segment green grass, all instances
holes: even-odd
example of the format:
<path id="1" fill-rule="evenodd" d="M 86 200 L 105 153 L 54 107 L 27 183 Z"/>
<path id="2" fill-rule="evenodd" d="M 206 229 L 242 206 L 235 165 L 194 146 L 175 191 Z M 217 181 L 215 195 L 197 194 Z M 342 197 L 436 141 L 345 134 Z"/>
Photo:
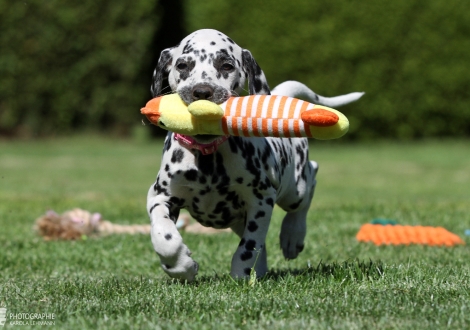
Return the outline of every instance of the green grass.
<path id="1" fill-rule="evenodd" d="M 267 244 L 270 275 L 251 283 L 234 281 L 228 276 L 231 256 L 239 241 L 232 233 L 213 236 L 183 235 L 201 269 L 195 284 L 174 283 L 162 271 L 148 237 L 119 235 L 73 242 L 43 242 L 32 230 L 35 218 L 50 208 L 60 212 L 75 207 L 101 212 L 105 218 L 117 223 L 148 223 L 145 207 L 146 193 L 158 171 L 162 146 L 159 141 L 146 144 L 91 136 L 35 142 L 0 142 L 0 304 L 10 313 L 54 313 L 56 329 L 295 329 L 299 328 L 368 329 L 464 329 L 470 327 L 470 239 L 463 234 L 465 229 L 470 229 L 470 166 L 469 141 L 432 141 L 404 144 L 389 143 L 351 144 L 311 141 L 311 157 L 320 163 L 318 185 L 309 219 L 306 247 L 297 260 L 285 261 L 279 248 L 278 237 L 283 211 L 275 209 Z M 379 217 L 394 219 L 402 224 L 443 226 L 466 240 L 467 245 L 452 248 L 375 246 L 356 242 L 355 235 L 361 225 Z M 5 328 L 15 328 L 7 321 Z"/>

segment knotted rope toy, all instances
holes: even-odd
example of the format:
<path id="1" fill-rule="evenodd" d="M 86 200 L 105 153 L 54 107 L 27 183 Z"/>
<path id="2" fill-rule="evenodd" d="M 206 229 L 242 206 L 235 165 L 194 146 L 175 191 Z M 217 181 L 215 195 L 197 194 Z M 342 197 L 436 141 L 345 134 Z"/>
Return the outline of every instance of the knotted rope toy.
<path id="1" fill-rule="evenodd" d="M 85 239 L 89 237 L 99 237 L 114 234 L 149 234 L 151 229 L 151 225 L 119 225 L 103 219 L 100 213 L 93 213 L 76 207 L 75 209 L 67 211 L 60 215 L 54 211 L 50 210 L 40 217 L 36 219 L 34 230 L 47 241 L 54 240 L 70 240 Z M 190 214 L 182 213 L 177 220 L 176 225 L 179 230 L 191 233 L 207 234 L 211 234 L 223 232 L 228 230 L 223 230 L 204 227 L 198 223 L 190 224 Z"/>
<path id="2" fill-rule="evenodd" d="M 305 137 L 323 140 L 339 138 L 349 130 L 349 121 L 342 113 L 334 109 L 310 103 L 296 98 L 277 95 L 254 95 L 242 97 L 231 97 L 225 102 L 219 105 L 206 100 L 199 100 L 187 105 L 181 99 L 178 94 L 171 94 L 151 99 L 141 111 L 151 123 L 169 131 L 190 136 L 199 134 L 267 137 Z"/>
<path id="3" fill-rule="evenodd" d="M 114 234 L 150 234 L 151 225 L 118 225 L 102 219 L 101 214 L 97 213 L 92 213 L 88 211 L 76 208 L 59 215 L 54 211 L 50 210 L 36 220 L 35 227 L 36 232 L 46 240 L 70 240 L 81 239 L 90 236 L 100 236 Z"/>

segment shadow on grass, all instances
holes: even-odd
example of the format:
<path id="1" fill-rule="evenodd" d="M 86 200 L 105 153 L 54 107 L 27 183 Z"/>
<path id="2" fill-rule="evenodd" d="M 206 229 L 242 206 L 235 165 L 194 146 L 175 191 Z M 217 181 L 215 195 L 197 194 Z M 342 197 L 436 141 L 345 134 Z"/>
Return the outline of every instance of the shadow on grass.
<path id="1" fill-rule="evenodd" d="M 360 281 L 364 279 L 375 279 L 380 278 L 383 274 L 383 263 L 380 261 L 362 261 L 357 259 L 355 260 L 348 260 L 341 263 L 337 262 L 327 263 L 320 261 L 316 267 L 307 267 L 303 269 L 275 269 L 270 271 L 263 279 L 279 280 L 290 276 L 299 277 L 297 276 L 306 277 L 316 277 L 331 278 L 335 280 L 342 281 L 347 280 Z"/>
<path id="2" fill-rule="evenodd" d="M 359 281 L 370 279 L 378 279 L 383 276 L 384 268 L 382 261 L 363 261 L 356 259 L 354 260 L 349 260 L 339 263 L 340 262 L 325 263 L 321 260 L 316 267 L 310 267 L 294 269 L 272 269 L 264 276 L 256 280 L 260 281 L 281 281 L 291 277 L 304 278 L 324 278 L 340 282 Z M 196 279 L 196 282 L 200 284 L 211 283 L 223 281 L 227 279 L 228 275 L 215 274 L 211 276 L 202 276 Z"/>

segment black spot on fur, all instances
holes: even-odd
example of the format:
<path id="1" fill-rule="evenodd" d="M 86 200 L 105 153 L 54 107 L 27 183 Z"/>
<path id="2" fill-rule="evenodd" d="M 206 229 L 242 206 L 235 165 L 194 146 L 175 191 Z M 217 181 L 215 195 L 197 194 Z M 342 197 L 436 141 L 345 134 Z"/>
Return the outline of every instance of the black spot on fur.
<path id="1" fill-rule="evenodd" d="M 290 209 L 294 210 L 298 208 L 302 201 L 302 200 L 301 198 L 298 202 L 294 203 L 289 206 L 290 208 Z"/>
<path id="2" fill-rule="evenodd" d="M 150 208 L 149 213 L 151 214 L 154 209 L 161 204 L 157 203 L 155 204 Z"/>
<path id="3" fill-rule="evenodd" d="M 256 215 L 255 214 L 255 219 L 257 219 L 261 218 L 265 216 L 265 212 L 263 211 L 258 211 Z"/>
<path id="4" fill-rule="evenodd" d="M 243 246 L 245 244 L 245 240 L 246 239 L 242 238 L 239 244 L 239 246 Z"/>
<path id="5" fill-rule="evenodd" d="M 219 202 L 218 202 L 214 209 L 213 213 L 218 214 L 218 213 L 222 213 L 223 208 L 224 208 L 226 204 L 227 206 L 227 203 L 223 201 Z"/>
<path id="6" fill-rule="evenodd" d="M 197 170 L 193 169 L 189 170 L 184 173 L 184 177 L 189 181 L 195 181 L 197 178 L 198 173 Z"/>
<path id="7" fill-rule="evenodd" d="M 211 45 L 215 45 L 217 44 L 213 41 L 209 44 Z"/>
<path id="8" fill-rule="evenodd" d="M 169 196 L 169 194 L 167 190 L 159 184 L 159 182 L 158 177 L 156 182 L 153 188 L 157 195 L 161 195 L 161 194 L 165 196 Z"/>
<path id="9" fill-rule="evenodd" d="M 170 203 L 178 206 L 179 207 L 183 206 L 185 202 L 185 199 L 176 197 L 174 196 L 172 196 L 169 201 Z"/>
<path id="10" fill-rule="evenodd" d="M 193 47 L 189 44 L 189 40 L 188 42 L 183 49 L 182 54 L 186 54 L 190 53 L 194 51 Z"/>
<path id="11" fill-rule="evenodd" d="M 305 162 L 305 152 L 304 147 L 303 149 L 301 145 L 297 145 L 296 148 L 296 152 L 300 161 L 299 160 L 299 165 L 303 166 Z"/>
<path id="12" fill-rule="evenodd" d="M 171 148 L 172 142 L 172 136 L 170 132 L 167 136 L 167 138 L 165 140 L 164 146 L 164 150 L 167 151 Z"/>
<path id="13" fill-rule="evenodd" d="M 250 251 L 246 251 L 242 253 L 240 257 L 241 260 L 244 261 L 251 259 L 253 257 L 253 253 Z"/>
<path id="14" fill-rule="evenodd" d="M 256 76 L 253 80 L 253 84 L 256 91 L 261 90 L 263 86 L 262 80 L 257 77 Z"/>
<path id="15" fill-rule="evenodd" d="M 245 245 L 246 250 L 251 251 L 253 251 L 255 249 L 256 245 L 256 241 L 252 240 L 248 240 Z"/>
<path id="16" fill-rule="evenodd" d="M 202 174 L 208 176 L 213 174 L 214 172 L 214 154 L 205 155 L 199 154 L 197 157 L 197 166 L 199 170 L 200 170 Z"/>
<path id="17" fill-rule="evenodd" d="M 263 200 L 263 195 L 257 190 L 259 189 L 253 189 L 253 191 L 252 191 L 256 198 L 260 200 Z"/>
<path id="18" fill-rule="evenodd" d="M 245 275 L 250 275 L 251 273 L 251 268 L 245 268 L 244 271 Z"/>
<path id="19" fill-rule="evenodd" d="M 172 163 L 181 163 L 184 156 L 184 152 L 180 149 L 175 149 L 173 152 L 171 160 Z"/>
<path id="20" fill-rule="evenodd" d="M 228 140 L 231 152 L 234 154 L 236 154 L 238 151 L 238 144 L 240 143 L 236 143 L 241 139 L 237 137 L 230 137 Z"/>
<path id="21" fill-rule="evenodd" d="M 238 177 L 236 180 L 237 183 L 242 184 L 243 182 L 243 177 Z"/>
<path id="22" fill-rule="evenodd" d="M 166 240 L 171 240 L 172 238 L 172 234 L 169 233 L 164 236 Z"/>
<path id="23" fill-rule="evenodd" d="M 206 186 L 206 188 L 202 190 L 199 191 L 199 195 L 204 196 L 205 194 L 210 192 L 211 191 L 211 187 L 210 186 Z"/>
<path id="24" fill-rule="evenodd" d="M 256 222 L 254 221 L 250 221 L 248 224 L 248 225 L 247 229 L 251 232 L 253 232 L 257 230 L 259 228 Z"/>

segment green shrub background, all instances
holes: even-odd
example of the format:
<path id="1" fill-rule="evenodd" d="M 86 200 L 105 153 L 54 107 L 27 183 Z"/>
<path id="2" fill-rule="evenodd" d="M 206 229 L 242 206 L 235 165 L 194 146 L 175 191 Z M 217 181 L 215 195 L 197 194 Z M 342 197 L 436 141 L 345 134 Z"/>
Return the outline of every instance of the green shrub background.
<path id="1" fill-rule="evenodd" d="M 187 0 L 182 3 L 184 9 L 173 20 L 183 25 L 186 34 L 201 28 L 216 28 L 230 36 L 241 46 L 251 51 L 265 72 L 271 87 L 285 80 L 300 80 L 322 95 L 330 96 L 364 90 L 367 94 L 358 102 L 340 109 L 350 118 L 351 126 L 347 139 L 362 140 L 381 138 L 404 139 L 431 137 L 470 137 L 470 3 L 465 0 L 366 0 L 362 1 L 330 0 L 263 1 L 255 0 Z M 142 68 L 152 67 L 155 55 L 159 53 L 152 38 L 162 27 L 160 23 L 166 12 L 157 10 L 161 4 L 143 0 L 112 2 L 108 0 L 82 1 L 29 1 L 0 0 L 0 135 L 28 136 L 75 132 L 82 130 L 104 130 L 126 134 L 142 120 L 138 110 L 149 97 L 148 80 L 152 72 L 143 72 Z"/>
<path id="2" fill-rule="evenodd" d="M 124 132 L 135 122 L 141 121 L 137 105 L 149 95 L 149 89 L 139 83 L 139 73 L 144 61 L 148 61 L 150 40 L 155 29 L 159 27 L 159 17 L 155 17 L 155 2 L 144 0 L 122 1 L 98 0 L 34 0 L 30 1 L 0 0 L 0 134 L 33 136 L 66 133 L 81 129 L 97 130 L 110 129 Z"/>

